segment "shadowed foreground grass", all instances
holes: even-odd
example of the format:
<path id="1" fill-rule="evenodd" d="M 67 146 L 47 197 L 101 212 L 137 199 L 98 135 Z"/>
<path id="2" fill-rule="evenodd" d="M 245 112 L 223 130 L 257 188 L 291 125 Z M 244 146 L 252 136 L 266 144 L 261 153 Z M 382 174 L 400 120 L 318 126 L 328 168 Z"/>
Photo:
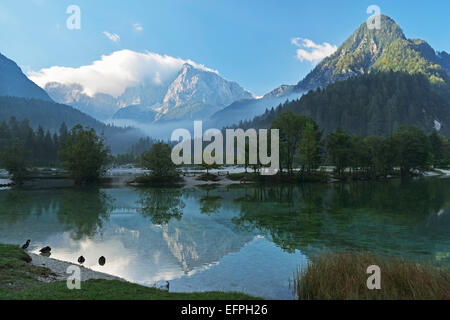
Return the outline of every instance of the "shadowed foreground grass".
<path id="1" fill-rule="evenodd" d="M 253 300 L 256 298 L 240 293 L 210 292 L 188 293 L 171 293 L 153 288 L 146 287 L 135 284 L 114 280 L 89 280 L 81 283 L 81 290 L 68 290 L 65 281 L 59 281 L 46 284 L 42 284 L 28 288 L 27 290 L 13 291 L 5 294 L 0 290 L 0 299 L 51 300 L 55 299 L 58 300 Z"/>
<path id="2" fill-rule="evenodd" d="M 131 283 L 115 280 L 92 280 L 81 282 L 81 290 L 68 290 L 65 281 L 58 281 L 47 283 L 38 280 L 38 278 L 45 278 L 51 275 L 50 269 L 30 265 L 28 262 L 32 260 L 22 249 L 17 246 L 0 244 L 0 299 L 16 300 L 18 299 L 41 300 L 251 300 L 260 299 L 245 294 L 232 292 L 216 292 L 172 293 Z"/>
<path id="3" fill-rule="evenodd" d="M 382 258 L 373 256 L 366 253 L 330 253 L 313 258 L 306 269 L 296 275 L 294 282 L 294 288 L 299 300 L 367 300 L 372 299 L 395 300 L 407 300 L 450 299 L 450 271 L 438 269 L 428 265 L 420 265 L 395 258 Z M 367 268 L 370 264 L 380 266 L 381 274 L 381 290 L 368 290 L 367 285 L 367 280 L 371 274 L 366 274 Z"/>

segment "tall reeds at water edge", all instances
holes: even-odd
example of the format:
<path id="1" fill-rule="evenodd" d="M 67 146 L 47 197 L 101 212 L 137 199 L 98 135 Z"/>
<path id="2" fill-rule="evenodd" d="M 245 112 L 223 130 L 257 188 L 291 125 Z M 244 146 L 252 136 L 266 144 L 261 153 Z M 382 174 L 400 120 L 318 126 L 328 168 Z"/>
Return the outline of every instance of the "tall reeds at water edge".
<path id="1" fill-rule="evenodd" d="M 450 270 L 446 268 L 439 268 L 426 264 L 418 264 L 398 258 L 377 257 L 362 251 L 361 253 L 327 253 L 312 258 L 307 267 L 297 272 L 294 277 L 293 286 L 294 292 L 299 300 L 367 300 L 371 299 L 394 300 L 407 300 L 450 299 Z M 368 290 L 367 281 L 371 274 L 367 274 L 367 268 L 372 265 L 380 266 L 381 284 L 381 289 Z"/>

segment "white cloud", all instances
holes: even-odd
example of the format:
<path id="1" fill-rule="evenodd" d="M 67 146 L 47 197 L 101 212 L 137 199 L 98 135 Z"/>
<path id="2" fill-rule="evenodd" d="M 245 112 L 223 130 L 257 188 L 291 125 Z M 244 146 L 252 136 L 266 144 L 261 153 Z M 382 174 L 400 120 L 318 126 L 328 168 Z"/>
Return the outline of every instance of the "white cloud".
<path id="1" fill-rule="evenodd" d="M 120 36 L 118 34 L 112 33 L 107 32 L 109 31 L 104 31 L 103 33 L 107 38 L 116 43 L 120 41 Z"/>
<path id="2" fill-rule="evenodd" d="M 28 75 L 30 79 L 43 88 L 48 83 L 55 82 L 67 85 L 74 84 L 80 84 L 85 90 L 82 92 L 92 97 L 97 93 L 105 93 L 117 97 L 123 93 L 126 88 L 135 86 L 145 81 L 152 81 L 156 86 L 169 80 L 176 75 L 186 62 L 197 68 L 212 72 L 219 73 L 206 67 L 190 60 L 186 60 L 165 55 L 149 52 L 142 53 L 129 50 L 121 50 L 108 55 L 103 55 L 100 60 L 96 60 L 92 64 L 81 66 L 77 68 L 58 66 L 42 69 L 36 72 L 29 72 Z"/>
<path id="3" fill-rule="evenodd" d="M 291 43 L 300 48 L 296 50 L 297 58 L 301 61 L 308 61 L 314 63 L 316 63 L 320 61 L 324 58 L 334 53 L 337 49 L 337 45 L 332 45 L 326 42 L 322 44 L 316 44 L 311 40 L 304 38 L 298 38 L 300 37 L 291 39 Z"/>
<path id="4" fill-rule="evenodd" d="M 141 24 L 137 23 L 133 24 L 134 29 L 137 31 L 143 31 L 143 28 Z"/>

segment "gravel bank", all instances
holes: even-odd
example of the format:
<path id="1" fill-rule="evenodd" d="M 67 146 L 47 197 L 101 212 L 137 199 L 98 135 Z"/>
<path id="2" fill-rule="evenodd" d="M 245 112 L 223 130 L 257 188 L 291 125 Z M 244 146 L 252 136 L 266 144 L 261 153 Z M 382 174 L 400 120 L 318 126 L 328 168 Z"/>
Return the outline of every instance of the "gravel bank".
<path id="1" fill-rule="evenodd" d="M 52 277 L 39 279 L 39 280 L 47 282 L 62 280 L 66 280 L 69 275 L 66 272 L 67 268 L 72 265 L 77 265 L 74 264 L 54 259 L 31 253 L 28 253 L 32 259 L 31 264 L 36 266 L 43 267 L 50 269 L 54 274 Z M 87 281 L 85 280 L 96 279 L 115 280 L 126 281 L 124 279 L 107 274 L 95 271 L 78 265 L 81 270 L 81 281 Z"/>

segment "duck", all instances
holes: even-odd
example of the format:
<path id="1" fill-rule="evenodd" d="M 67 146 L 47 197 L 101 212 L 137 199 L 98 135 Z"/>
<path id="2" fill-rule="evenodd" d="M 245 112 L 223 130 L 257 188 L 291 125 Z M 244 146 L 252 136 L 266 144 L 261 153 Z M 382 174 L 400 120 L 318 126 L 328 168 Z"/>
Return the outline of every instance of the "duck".
<path id="1" fill-rule="evenodd" d="M 98 262 L 100 266 L 104 266 L 106 262 L 106 258 L 103 256 L 101 256 L 98 261 Z"/>
<path id="2" fill-rule="evenodd" d="M 81 264 L 83 264 L 85 262 L 85 258 L 82 256 L 81 255 L 78 259 L 78 263 Z"/>
<path id="3" fill-rule="evenodd" d="M 27 240 L 25 244 L 23 246 L 22 244 L 22 249 L 25 250 L 28 248 L 31 241 L 32 240 Z"/>
<path id="4" fill-rule="evenodd" d="M 46 254 L 50 253 L 51 251 L 51 247 L 47 246 L 41 249 L 40 250 L 41 253 Z"/>

